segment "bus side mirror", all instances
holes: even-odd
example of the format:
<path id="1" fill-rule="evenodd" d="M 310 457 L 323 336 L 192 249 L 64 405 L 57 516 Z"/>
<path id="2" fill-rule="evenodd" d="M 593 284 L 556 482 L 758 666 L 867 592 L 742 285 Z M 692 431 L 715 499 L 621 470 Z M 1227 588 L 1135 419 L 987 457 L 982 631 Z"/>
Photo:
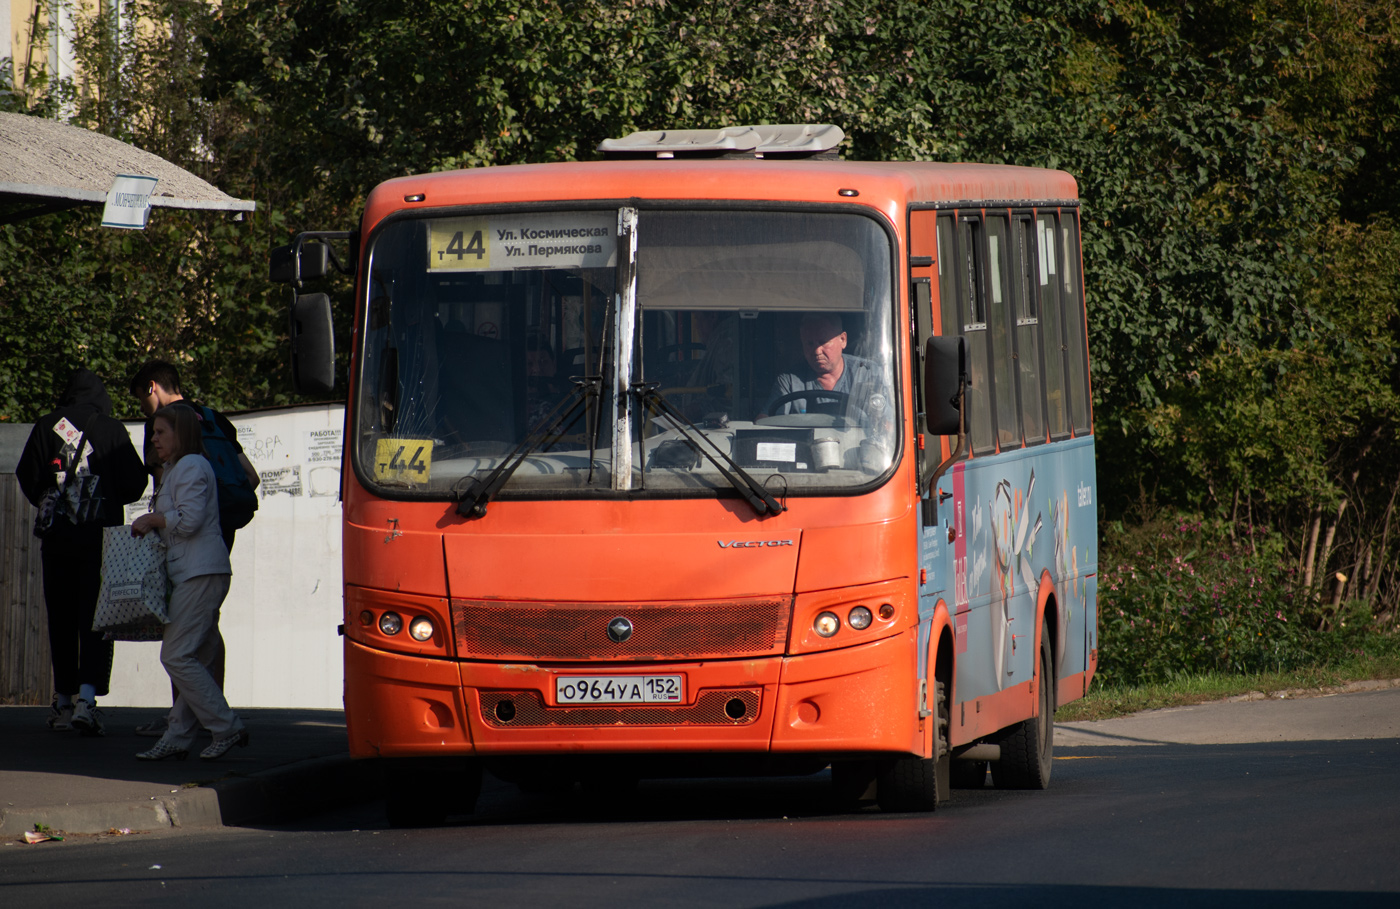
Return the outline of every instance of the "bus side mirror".
<path id="1" fill-rule="evenodd" d="M 967 381 L 966 358 L 966 342 L 962 336 L 932 336 L 926 340 L 924 363 L 924 398 L 928 431 L 931 435 L 958 435 L 961 425 L 960 404 Z"/>
<path id="2" fill-rule="evenodd" d="M 269 280 L 275 283 L 290 284 L 306 280 L 321 278 L 328 274 L 330 269 L 330 246 L 325 243 L 312 241 L 299 244 L 290 244 L 272 249 L 269 255 Z"/>
<path id="3" fill-rule="evenodd" d="M 328 294 L 316 293 L 296 296 L 290 315 L 291 364 L 293 385 L 298 393 L 307 394 L 330 393 L 334 388 L 334 339 L 330 300 Z"/>

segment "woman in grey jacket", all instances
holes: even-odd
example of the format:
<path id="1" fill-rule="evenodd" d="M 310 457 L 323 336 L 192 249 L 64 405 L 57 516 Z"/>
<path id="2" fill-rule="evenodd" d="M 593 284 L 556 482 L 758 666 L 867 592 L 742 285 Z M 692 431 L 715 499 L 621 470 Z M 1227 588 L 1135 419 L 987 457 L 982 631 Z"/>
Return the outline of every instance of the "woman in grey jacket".
<path id="1" fill-rule="evenodd" d="M 152 748 L 135 756 L 142 760 L 186 759 L 200 724 L 212 732 L 215 741 L 200 753 L 201 760 L 218 759 L 233 747 L 248 744 L 248 733 L 206 667 L 214 643 L 211 633 L 229 588 L 231 572 L 229 556 L 220 531 L 216 478 L 210 463 L 201 455 L 202 433 L 195 410 L 177 404 L 159 409 L 152 417 L 152 443 L 165 468 L 152 511 L 133 522 L 132 531 L 137 537 L 158 530 L 167 547 L 167 572 L 173 587 L 160 657 L 179 694 L 169 716 L 168 730 Z"/>

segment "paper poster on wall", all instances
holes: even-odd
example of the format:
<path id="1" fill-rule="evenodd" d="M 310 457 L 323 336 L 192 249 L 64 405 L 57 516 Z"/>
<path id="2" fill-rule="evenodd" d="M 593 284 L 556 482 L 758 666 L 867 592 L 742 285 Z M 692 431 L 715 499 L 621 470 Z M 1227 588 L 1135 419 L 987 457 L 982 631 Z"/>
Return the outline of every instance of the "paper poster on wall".
<path id="1" fill-rule="evenodd" d="M 311 430 L 305 433 L 304 462 L 308 464 L 318 464 L 331 463 L 339 465 L 342 455 L 341 430 L 337 429 Z"/>
<path id="2" fill-rule="evenodd" d="M 302 495 L 303 489 L 300 464 L 260 472 L 261 483 L 259 489 L 264 499 L 278 495 L 284 495 L 298 497 Z"/>

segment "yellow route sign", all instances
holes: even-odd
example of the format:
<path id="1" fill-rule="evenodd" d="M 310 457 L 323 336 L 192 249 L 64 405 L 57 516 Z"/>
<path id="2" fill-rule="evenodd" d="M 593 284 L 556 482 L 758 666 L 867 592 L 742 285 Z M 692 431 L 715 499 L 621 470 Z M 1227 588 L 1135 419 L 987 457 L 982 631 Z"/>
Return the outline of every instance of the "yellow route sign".
<path id="1" fill-rule="evenodd" d="M 428 483 L 431 473 L 432 456 L 434 440 L 391 438 L 382 438 L 377 441 L 373 473 L 376 480 L 382 483 L 402 485 L 415 485 Z"/>
<path id="2" fill-rule="evenodd" d="M 592 268 L 611 267 L 616 264 L 616 211 L 601 211 L 495 214 L 484 217 L 435 219 L 428 221 L 428 268 L 430 272 L 450 272 L 547 268 Z"/>
<path id="3" fill-rule="evenodd" d="M 429 256 L 429 268 L 433 270 L 452 270 L 490 269 L 491 265 L 491 253 L 488 241 L 489 223 L 484 219 L 443 219 L 430 221 Z"/>

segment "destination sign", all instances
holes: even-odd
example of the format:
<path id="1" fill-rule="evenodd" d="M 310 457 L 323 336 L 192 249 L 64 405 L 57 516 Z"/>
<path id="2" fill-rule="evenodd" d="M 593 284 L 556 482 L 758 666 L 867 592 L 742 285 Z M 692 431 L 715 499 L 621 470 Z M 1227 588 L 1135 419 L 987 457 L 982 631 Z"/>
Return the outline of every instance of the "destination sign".
<path id="1" fill-rule="evenodd" d="M 495 271 L 531 268 L 551 268 L 610 267 L 616 264 L 616 213 L 612 211 L 591 212 L 489 215 L 484 217 L 439 219 L 429 221 L 429 269 L 434 272 Z"/>

